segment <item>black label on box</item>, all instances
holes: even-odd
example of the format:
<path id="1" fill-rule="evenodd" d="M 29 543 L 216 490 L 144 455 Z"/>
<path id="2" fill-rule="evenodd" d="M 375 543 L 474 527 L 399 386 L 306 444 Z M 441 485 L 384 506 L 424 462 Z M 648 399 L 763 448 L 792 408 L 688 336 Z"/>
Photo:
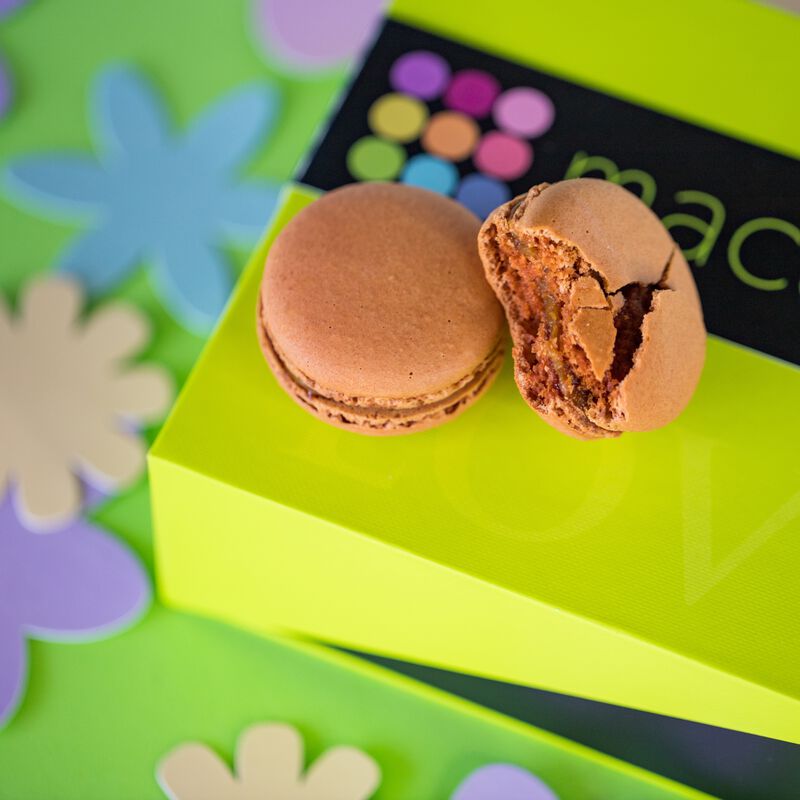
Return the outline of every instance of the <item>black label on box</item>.
<path id="1" fill-rule="evenodd" d="M 623 184 L 655 209 L 685 251 L 700 290 L 708 331 L 778 358 L 800 364 L 800 162 L 796 160 L 393 21 L 387 22 L 299 180 L 324 191 L 360 179 L 397 179 L 453 195 L 480 214 L 536 183 L 580 176 L 603 177 Z"/>

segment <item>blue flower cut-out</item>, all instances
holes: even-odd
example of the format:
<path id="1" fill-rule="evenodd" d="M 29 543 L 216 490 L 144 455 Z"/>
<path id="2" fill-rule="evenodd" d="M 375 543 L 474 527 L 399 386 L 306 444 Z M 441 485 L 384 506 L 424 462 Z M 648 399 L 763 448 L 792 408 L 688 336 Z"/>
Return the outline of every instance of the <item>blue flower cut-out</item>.
<path id="1" fill-rule="evenodd" d="M 156 289 L 171 312 L 192 330 L 207 331 L 223 308 L 231 287 L 231 270 L 217 247 L 225 241 L 247 245 L 255 243 L 275 204 L 280 187 L 277 183 L 241 179 L 236 172 L 258 149 L 275 121 L 279 106 L 277 90 L 265 83 L 248 84 L 231 91 L 197 117 L 183 135 L 172 134 L 164 105 L 146 80 L 135 69 L 114 66 L 101 72 L 92 97 L 92 133 L 98 158 L 74 154 L 54 154 L 26 157 L 9 164 L 5 181 L 12 194 L 38 209 L 88 217 L 93 226 L 78 237 L 62 254 L 57 267 L 81 280 L 90 292 L 99 293 L 112 289 L 143 261 L 152 263 Z"/>

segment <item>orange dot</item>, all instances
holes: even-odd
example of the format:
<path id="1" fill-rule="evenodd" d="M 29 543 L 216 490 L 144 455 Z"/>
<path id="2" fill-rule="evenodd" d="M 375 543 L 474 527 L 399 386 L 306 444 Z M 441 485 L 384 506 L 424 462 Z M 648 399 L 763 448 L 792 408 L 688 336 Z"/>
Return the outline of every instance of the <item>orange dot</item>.
<path id="1" fill-rule="evenodd" d="M 422 136 L 422 146 L 427 152 L 452 161 L 459 161 L 464 159 L 472 153 L 480 136 L 480 129 L 475 120 L 460 112 L 454 111 L 441 111 L 432 116 Z"/>

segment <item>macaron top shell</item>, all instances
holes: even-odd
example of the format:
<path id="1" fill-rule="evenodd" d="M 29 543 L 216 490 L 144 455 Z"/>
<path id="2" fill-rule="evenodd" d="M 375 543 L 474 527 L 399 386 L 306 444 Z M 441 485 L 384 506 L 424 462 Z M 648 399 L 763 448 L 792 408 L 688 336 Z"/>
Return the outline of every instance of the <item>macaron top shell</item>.
<path id="1" fill-rule="evenodd" d="M 518 224 L 522 229 L 542 231 L 556 239 L 574 244 L 605 280 L 605 290 L 612 292 L 629 283 L 655 284 L 659 281 L 676 246 L 656 214 L 632 193 L 609 181 L 591 178 L 582 178 L 554 183 L 536 196 L 535 201 L 528 202 Z"/>
<path id="2" fill-rule="evenodd" d="M 281 358 L 331 396 L 383 399 L 421 397 L 446 390 L 475 371 L 496 348 L 503 331 L 503 311 L 485 280 L 476 244 L 480 221 L 456 202 L 426 190 L 395 184 L 354 184 L 329 192 L 294 217 L 277 238 L 268 256 L 260 297 L 270 339 Z"/>

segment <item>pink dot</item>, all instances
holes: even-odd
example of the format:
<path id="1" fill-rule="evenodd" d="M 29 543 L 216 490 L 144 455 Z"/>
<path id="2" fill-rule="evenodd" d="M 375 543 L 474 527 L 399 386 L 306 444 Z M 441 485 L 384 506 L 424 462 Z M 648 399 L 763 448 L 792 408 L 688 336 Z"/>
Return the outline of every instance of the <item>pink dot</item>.
<path id="1" fill-rule="evenodd" d="M 527 137 L 534 137 L 542 135 L 550 128 L 554 120 L 555 112 L 553 104 L 549 97 L 540 91 L 529 87 L 516 87 L 505 92 L 498 97 L 493 109 L 493 117 L 498 127 L 510 134 Z"/>
<path id="2" fill-rule="evenodd" d="M 499 93 L 501 88 L 497 80 L 491 74 L 478 70 L 462 70 L 454 75 L 445 93 L 444 104 L 448 108 L 459 111 L 477 118 L 485 117 L 490 111 L 495 99 Z"/>
<path id="3" fill-rule="evenodd" d="M 527 172 L 533 162 L 533 150 L 529 143 L 507 134 L 497 131 L 491 131 L 482 138 L 474 157 L 475 164 L 483 173 L 505 180 L 515 180 Z"/>

